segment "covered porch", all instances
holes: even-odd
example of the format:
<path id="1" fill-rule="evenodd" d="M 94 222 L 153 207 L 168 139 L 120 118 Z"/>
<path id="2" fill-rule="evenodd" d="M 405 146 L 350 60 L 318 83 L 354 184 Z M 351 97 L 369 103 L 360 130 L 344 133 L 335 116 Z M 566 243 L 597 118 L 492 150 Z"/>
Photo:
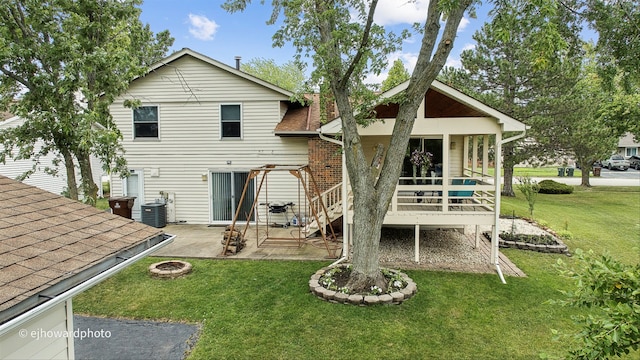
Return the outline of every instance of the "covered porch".
<path id="1" fill-rule="evenodd" d="M 384 221 L 385 226 L 413 227 L 415 231 L 415 262 L 419 262 L 419 234 L 421 229 L 434 228 L 462 228 L 466 225 L 476 226 L 476 234 L 480 234 L 479 227 L 489 225 L 491 229 L 490 264 L 494 266 L 500 275 L 498 241 L 500 205 L 502 144 L 525 136 L 526 126 L 522 123 L 440 82 L 434 81 L 418 108 L 400 178 L 395 190 Z M 378 120 L 365 127 L 359 127 L 361 142 L 369 161 L 375 156 L 375 150 L 379 143 L 388 148 L 399 106 L 391 103 L 378 106 L 375 111 Z M 348 177 L 345 175 L 342 198 L 348 200 L 343 202 L 344 226 L 345 232 L 343 248 L 346 252 L 351 244 L 353 220 L 353 205 Z M 415 149 L 430 156 L 427 168 L 415 171 L 409 157 Z M 337 119 L 321 127 L 321 137 L 331 141 L 327 135 L 339 134 L 341 130 L 341 120 Z M 382 95 L 391 97 L 404 91 L 408 83 L 404 83 Z M 479 235 L 475 236 L 475 247 L 479 246 Z M 343 174 L 347 174 L 345 163 L 343 158 Z"/>

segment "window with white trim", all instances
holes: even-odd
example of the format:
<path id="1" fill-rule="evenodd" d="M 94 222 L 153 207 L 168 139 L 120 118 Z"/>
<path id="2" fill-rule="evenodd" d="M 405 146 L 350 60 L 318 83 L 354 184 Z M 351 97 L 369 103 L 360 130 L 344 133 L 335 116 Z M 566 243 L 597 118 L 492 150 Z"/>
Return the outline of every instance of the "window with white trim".
<path id="1" fill-rule="evenodd" d="M 626 148 L 626 157 L 629 157 L 634 155 L 638 155 L 638 148 Z"/>
<path id="2" fill-rule="evenodd" d="M 242 109 L 240 104 L 221 104 L 220 107 L 220 128 L 221 138 L 242 138 Z"/>
<path id="3" fill-rule="evenodd" d="M 158 129 L 159 121 L 158 106 L 143 106 L 133 109 L 133 121 L 134 129 L 133 133 L 135 138 L 158 138 Z"/>

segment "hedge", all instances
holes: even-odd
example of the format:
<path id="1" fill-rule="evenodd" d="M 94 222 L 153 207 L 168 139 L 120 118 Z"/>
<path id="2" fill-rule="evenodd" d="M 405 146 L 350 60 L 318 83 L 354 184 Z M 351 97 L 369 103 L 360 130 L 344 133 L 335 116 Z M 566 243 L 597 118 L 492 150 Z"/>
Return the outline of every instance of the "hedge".
<path id="1" fill-rule="evenodd" d="M 572 186 L 560 183 L 553 180 L 544 180 L 539 183 L 540 188 L 539 193 L 550 194 L 571 194 L 574 189 Z"/>

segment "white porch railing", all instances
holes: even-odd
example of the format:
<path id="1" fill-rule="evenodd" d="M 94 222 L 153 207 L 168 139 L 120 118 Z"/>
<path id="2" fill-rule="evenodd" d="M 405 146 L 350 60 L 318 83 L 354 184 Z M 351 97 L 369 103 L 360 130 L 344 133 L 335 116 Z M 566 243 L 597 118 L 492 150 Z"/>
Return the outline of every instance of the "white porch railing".
<path id="1" fill-rule="evenodd" d="M 312 198 L 307 214 L 307 218 L 312 221 L 305 227 L 305 232 L 312 233 L 318 230 L 322 226 L 326 226 L 330 222 L 342 215 L 342 181 L 324 192 L 319 196 Z M 317 215 L 320 221 L 320 225 L 312 218 L 313 209 Z M 325 217 L 322 207 L 323 203 L 326 209 L 329 219 Z"/>

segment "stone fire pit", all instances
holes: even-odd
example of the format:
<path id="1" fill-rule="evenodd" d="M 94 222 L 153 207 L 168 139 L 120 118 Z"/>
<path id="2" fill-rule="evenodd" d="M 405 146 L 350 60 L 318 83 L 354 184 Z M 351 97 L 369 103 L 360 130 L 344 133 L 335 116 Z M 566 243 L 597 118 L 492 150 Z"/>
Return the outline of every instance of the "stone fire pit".
<path id="1" fill-rule="evenodd" d="M 182 276 L 189 274 L 192 270 L 192 265 L 187 262 L 179 260 L 169 260 L 152 264 L 148 267 L 150 272 L 153 277 L 173 279 Z"/>

